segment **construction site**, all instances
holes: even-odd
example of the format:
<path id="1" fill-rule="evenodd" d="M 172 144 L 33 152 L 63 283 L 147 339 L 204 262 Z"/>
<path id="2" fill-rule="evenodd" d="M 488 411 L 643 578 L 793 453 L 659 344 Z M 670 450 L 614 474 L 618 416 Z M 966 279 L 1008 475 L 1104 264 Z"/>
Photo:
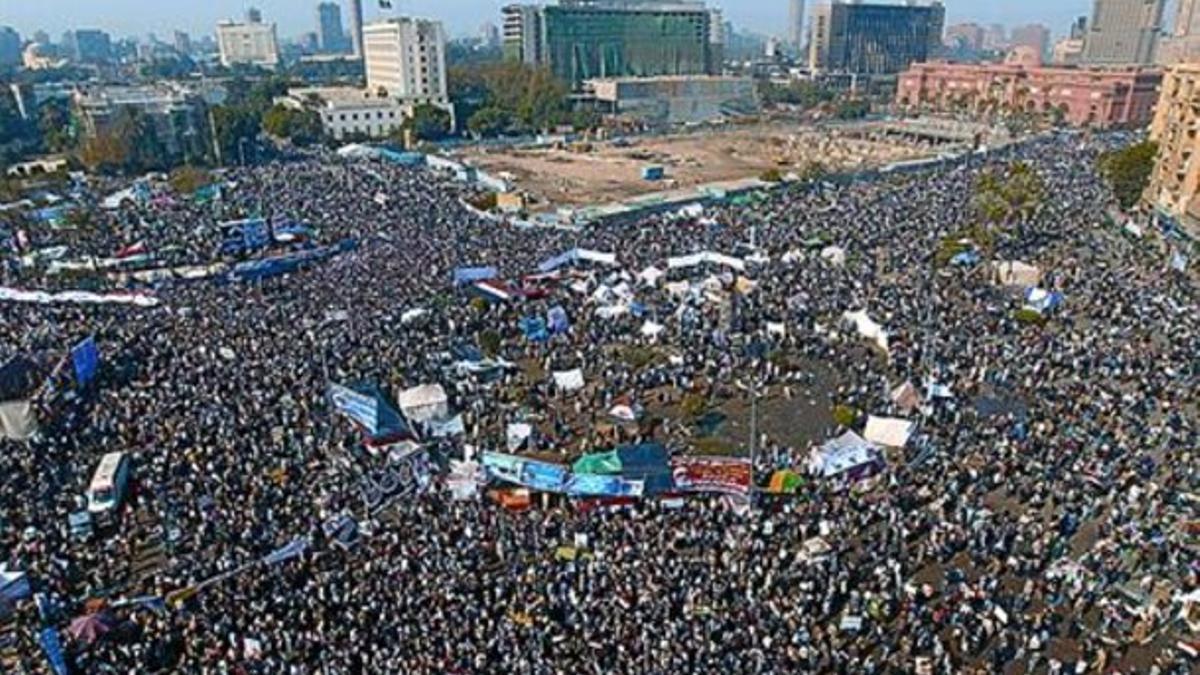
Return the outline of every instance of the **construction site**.
<path id="1" fill-rule="evenodd" d="M 718 130 L 661 136 L 647 136 L 607 141 L 569 141 L 526 147 L 475 147 L 458 157 L 467 164 L 508 181 L 524 197 L 528 212 L 535 213 L 629 201 L 652 194 L 693 190 L 705 186 L 726 185 L 771 176 L 803 175 L 817 164 L 827 172 L 850 172 L 928 158 L 972 142 L 966 133 L 916 133 L 889 123 L 874 122 L 803 127 L 794 123 L 759 123 Z"/>

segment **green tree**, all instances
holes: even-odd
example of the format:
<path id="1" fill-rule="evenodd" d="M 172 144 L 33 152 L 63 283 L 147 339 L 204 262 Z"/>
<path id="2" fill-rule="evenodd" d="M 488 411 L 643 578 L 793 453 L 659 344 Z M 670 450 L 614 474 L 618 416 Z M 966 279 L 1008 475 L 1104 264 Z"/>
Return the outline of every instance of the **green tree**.
<path id="1" fill-rule="evenodd" d="M 467 126 L 470 131 L 481 136 L 497 136 L 506 132 L 512 124 L 512 118 L 508 111 L 498 107 L 487 107 L 477 110 L 468 121 Z"/>
<path id="2" fill-rule="evenodd" d="M 211 182 L 211 177 L 207 170 L 185 165 L 177 168 L 170 173 L 168 181 L 174 190 L 181 195 L 190 195 Z"/>
<path id="3" fill-rule="evenodd" d="M 411 129 L 416 140 L 433 141 L 444 139 L 451 131 L 451 115 L 446 111 L 430 104 L 423 104 L 414 107 L 412 116 L 405 121 L 404 128 Z"/>
<path id="4" fill-rule="evenodd" d="M 72 126 L 70 111 L 67 102 L 57 99 L 49 99 L 38 108 L 38 128 L 43 140 L 43 145 L 48 152 L 64 152 L 69 150 L 73 147 L 74 141 L 71 130 Z"/>
<path id="5" fill-rule="evenodd" d="M 983 230 L 978 238 L 986 240 L 978 242 L 981 246 L 989 246 L 998 230 L 1003 231 L 1033 216 L 1042 205 L 1045 195 L 1045 187 L 1040 177 L 1027 163 L 1017 161 L 1009 165 L 1005 171 L 987 171 L 980 175 L 974 187 L 973 205 L 983 224 Z"/>
<path id="6" fill-rule="evenodd" d="M 299 110 L 281 105 L 275 105 L 262 116 L 262 127 L 265 132 L 277 138 L 290 140 L 298 145 L 306 145 L 319 141 L 322 135 L 322 129 L 318 114 L 311 110 Z"/>
<path id="7" fill-rule="evenodd" d="M 1106 179 L 1114 193 L 1122 209 L 1130 209 L 1137 204 L 1146 188 L 1156 160 L 1158 148 L 1156 142 L 1146 141 L 1122 149 L 1104 153 L 1098 162 L 1101 175 Z"/>
<path id="8" fill-rule="evenodd" d="M 260 121 L 252 110 L 244 106 L 227 106 L 216 106 L 212 111 L 212 118 L 216 139 L 221 151 L 221 156 L 226 164 L 233 164 L 239 161 L 239 145 L 244 142 L 248 143 L 254 140 L 259 133 Z"/>

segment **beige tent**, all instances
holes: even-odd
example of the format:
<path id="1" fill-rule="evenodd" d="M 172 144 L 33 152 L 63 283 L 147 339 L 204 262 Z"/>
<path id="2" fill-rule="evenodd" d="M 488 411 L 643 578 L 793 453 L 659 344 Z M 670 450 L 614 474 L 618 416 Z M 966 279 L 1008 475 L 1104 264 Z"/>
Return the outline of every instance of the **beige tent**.
<path id="1" fill-rule="evenodd" d="M 1024 287 L 1035 286 L 1040 283 L 1041 272 L 1038 267 L 1019 261 L 997 261 L 992 264 L 997 285 Z"/>
<path id="2" fill-rule="evenodd" d="M 905 446 L 911 436 L 915 426 L 913 422 L 903 419 L 869 416 L 864 432 L 864 437 L 869 441 L 883 446 L 901 448 Z"/>

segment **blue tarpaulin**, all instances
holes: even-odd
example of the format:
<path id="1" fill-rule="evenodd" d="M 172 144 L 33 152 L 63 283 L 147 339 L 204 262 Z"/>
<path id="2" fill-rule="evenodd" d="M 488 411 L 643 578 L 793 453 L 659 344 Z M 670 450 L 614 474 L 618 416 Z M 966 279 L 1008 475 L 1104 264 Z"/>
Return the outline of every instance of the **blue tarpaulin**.
<path id="1" fill-rule="evenodd" d="M 454 270 L 454 281 L 455 285 L 460 285 L 494 279 L 499 276 L 498 270 L 494 267 L 461 267 Z"/>
<path id="2" fill-rule="evenodd" d="M 77 385 L 81 388 L 87 385 L 95 376 L 99 361 L 99 353 L 94 336 L 90 336 L 72 348 L 72 359 L 74 367 Z"/>
<path id="3" fill-rule="evenodd" d="M 538 317 L 526 317 L 521 320 L 520 324 L 525 337 L 532 342 L 546 342 L 549 338 L 549 334 L 545 321 Z"/>
<path id="4" fill-rule="evenodd" d="M 285 255 L 248 261 L 237 264 L 229 275 L 232 281 L 254 281 L 294 272 L 306 264 L 328 258 L 354 249 L 358 245 L 354 239 L 347 239 L 334 246 L 319 247 Z"/>
<path id="5" fill-rule="evenodd" d="M 68 670 L 58 631 L 52 627 L 47 627 L 42 630 L 39 636 L 39 641 L 43 651 L 50 666 L 55 675 L 68 675 Z"/>
<path id="6" fill-rule="evenodd" d="M 979 254 L 975 251 L 969 250 L 956 254 L 950 259 L 950 263 L 957 266 L 974 266 L 979 262 L 980 258 Z"/>
<path id="7" fill-rule="evenodd" d="M 621 477 L 629 481 L 643 481 L 644 485 L 643 494 L 649 496 L 672 491 L 674 487 L 673 473 L 670 464 L 669 454 L 665 447 L 657 442 L 617 447 L 616 451 L 622 466 Z"/>

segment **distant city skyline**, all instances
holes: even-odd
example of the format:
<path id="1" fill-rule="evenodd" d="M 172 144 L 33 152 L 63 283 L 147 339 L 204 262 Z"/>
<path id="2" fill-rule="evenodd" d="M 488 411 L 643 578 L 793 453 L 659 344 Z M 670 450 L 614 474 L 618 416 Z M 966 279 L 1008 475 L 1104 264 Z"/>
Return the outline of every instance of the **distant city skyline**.
<path id="1" fill-rule="evenodd" d="M 54 36 L 74 28 L 99 28 L 119 37 L 153 34 L 168 42 L 174 30 L 182 30 L 194 36 L 214 35 L 216 23 L 222 19 L 243 17 L 248 6 L 260 8 L 265 21 L 277 23 L 280 38 L 292 39 L 316 30 L 315 12 L 318 1 L 299 0 L 215 0 L 187 7 L 152 0 L 97 0 L 83 4 L 68 0 L 8 0 L 0 17 L 0 25 L 13 25 L 26 40 L 39 28 Z M 1003 3 L 980 3 L 976 0 L 945 0 L 947 25 L 971 20 L 981 24 L 1002 23 L 1010 27 L 1030 23 L 1044 23 L 1056 37 L 1066 34 L 1073 18 L 1091 13 L 1092 0 L 1009 0 Z M 391 0 L 393 11 L 380 11 L 378 0 L 363 0 L 365 20 L 369 22 L 390 14 L 424 17 L 442 20 L 451 36 L 478 36 L 482 19 L 499 24 L 501 7 L 515 0 Z M 786 28 L 790 0 L 728 0 L 706 4 L 723 9 L 724 16 L 740 29 L 787 39 Z M 1164 21 L 1169 25 L 1174 16 L 1174 0 L 1170 0 Z M 821 0 L 807 0 L 807 12 Z M 349 4 L 345 1 L 342 14 L 346 18 Z"/>

